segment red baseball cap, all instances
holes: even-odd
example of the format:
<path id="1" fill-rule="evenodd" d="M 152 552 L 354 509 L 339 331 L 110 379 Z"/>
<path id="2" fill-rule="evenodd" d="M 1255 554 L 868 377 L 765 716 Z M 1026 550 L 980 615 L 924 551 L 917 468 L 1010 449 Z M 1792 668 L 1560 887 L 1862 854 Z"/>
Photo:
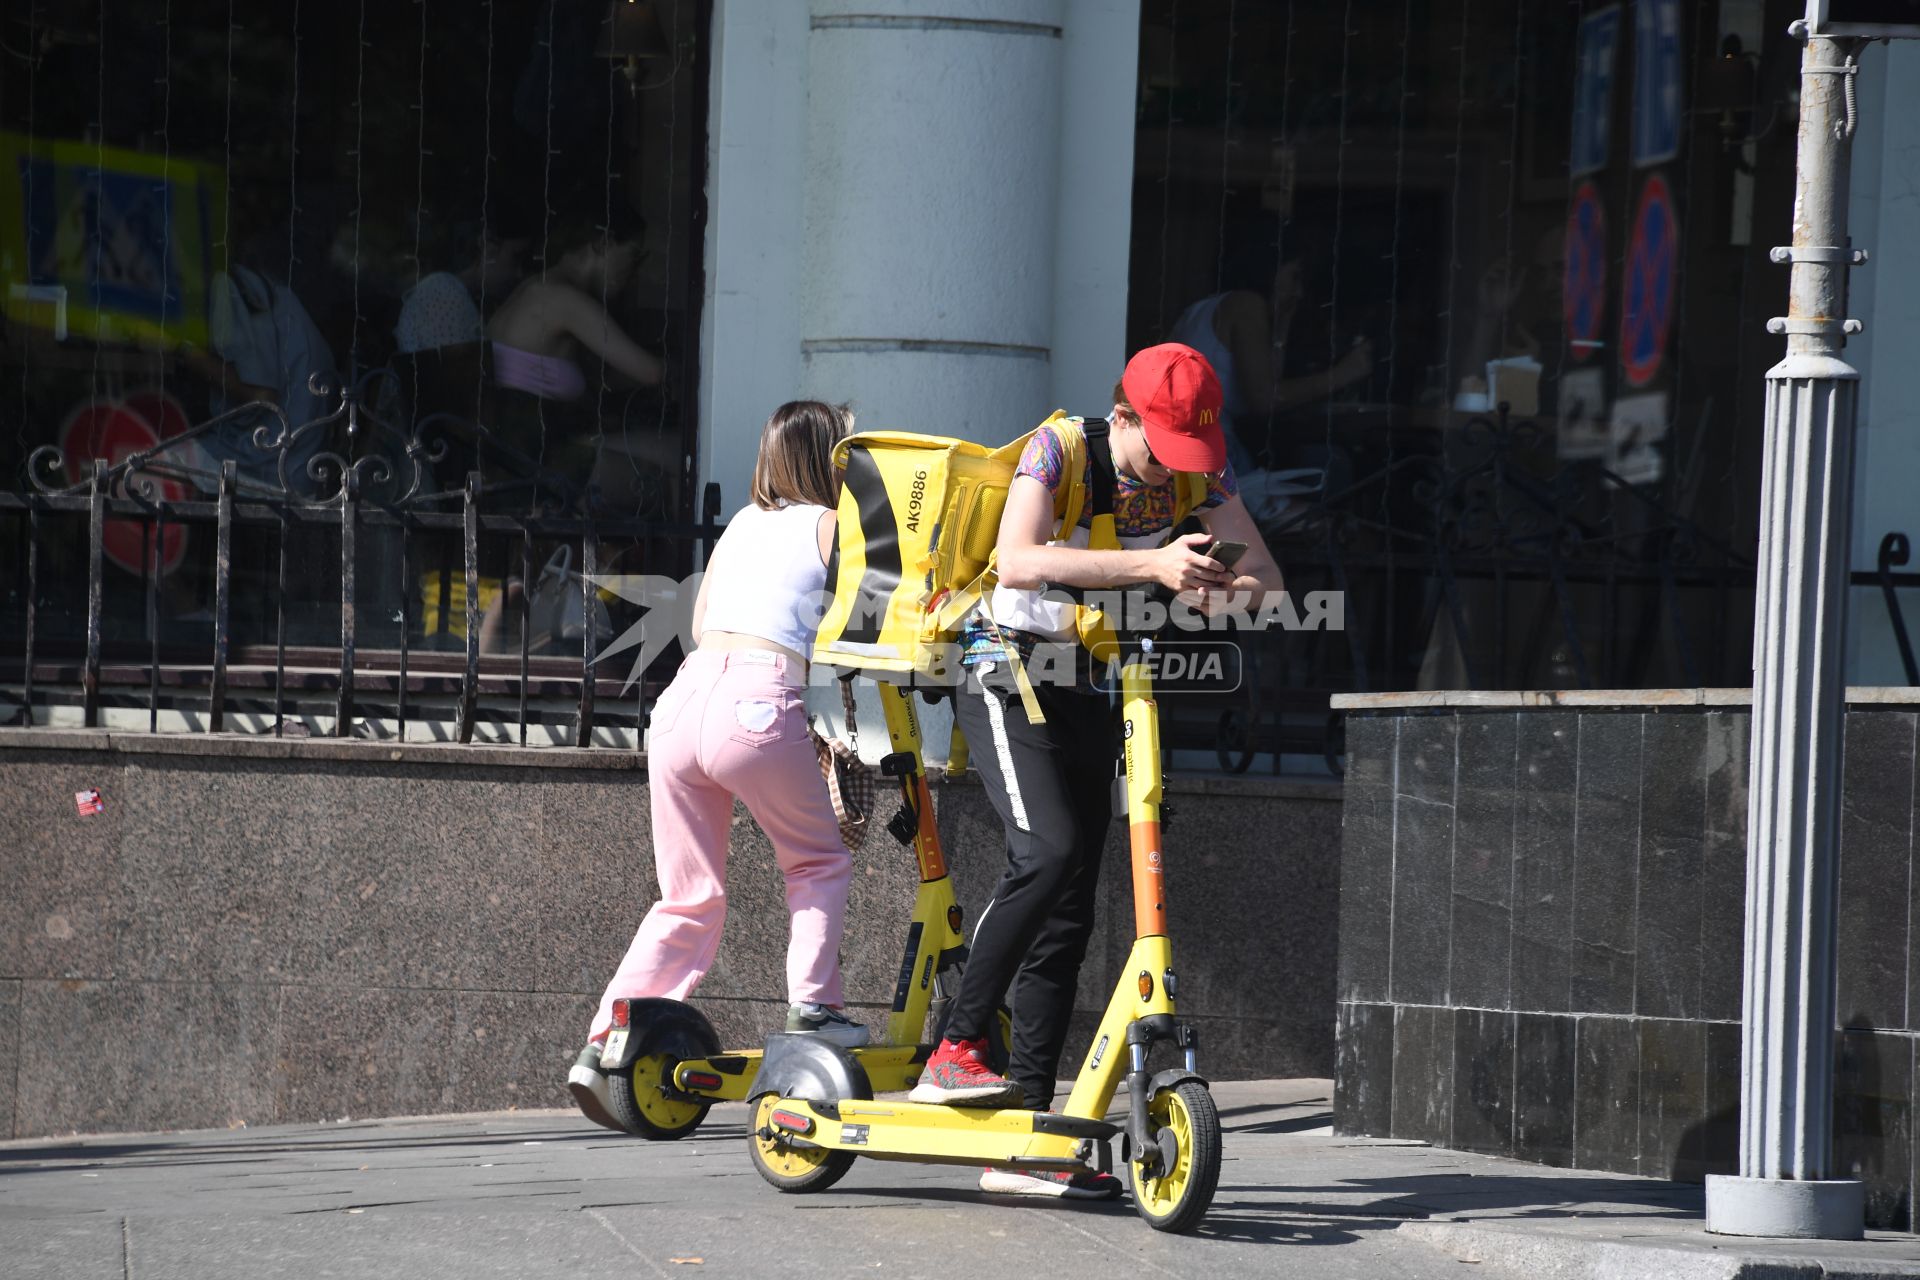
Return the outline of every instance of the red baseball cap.
<path id="1" fill-rule="evenodd" d="M 1142 421 L 1150 450 L 1157 461 L 1174 471 L 1213 474 L 1225 469 L 1227 453 L 1220 423 L 1223 399 L 1220 381 L 1209 361 L 1195 349 L 1179 343 L 1166 343 L 1141 350 L 1128 362 L 1121 381 L 1125 395 Z"/>

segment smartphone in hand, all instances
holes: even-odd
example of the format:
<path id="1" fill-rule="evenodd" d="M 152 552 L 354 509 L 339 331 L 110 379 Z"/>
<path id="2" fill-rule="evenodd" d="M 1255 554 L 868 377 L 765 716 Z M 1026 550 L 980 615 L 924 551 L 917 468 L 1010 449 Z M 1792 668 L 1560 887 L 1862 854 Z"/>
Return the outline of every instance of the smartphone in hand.
<path id="1" fill-rule="evenodd" d="M 1205 550 L 1203 554 L 1225 567 L 1231 570 L 1248 549 L 1248 544 L 1243 542 L 1220 540 L 1216 539 Z"/>

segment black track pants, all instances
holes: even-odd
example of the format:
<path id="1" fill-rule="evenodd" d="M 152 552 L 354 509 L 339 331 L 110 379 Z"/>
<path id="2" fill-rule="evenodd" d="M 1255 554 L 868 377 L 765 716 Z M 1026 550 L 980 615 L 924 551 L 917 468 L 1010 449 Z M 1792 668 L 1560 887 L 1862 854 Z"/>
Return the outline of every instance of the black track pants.
<path id="1" fill-rule="evenodd" d="M 1112 815 L 1112 789 L 1118 745 L 1115 716 L 1105 696 L 1052 687 L 1036 689 L 1047 723 L 1031 725 L 1018 698 L 988 689 L 969 678 L 956 695 L 956 716 L 989 798 L 1006 831 L 1008 866 L 974 927 L 964 977 L 950 1014 L 947 1035 L 957 1040 L 984 1036 L 999 1005 L 1010 1003 L 1013 1019 L 1011 1077 L 1022 1086 L 1028 1106 L 1044 1110 L 1049 1104 L 1075 998 L 1078 975 L 1094 926 L 1102 851 Z"/>

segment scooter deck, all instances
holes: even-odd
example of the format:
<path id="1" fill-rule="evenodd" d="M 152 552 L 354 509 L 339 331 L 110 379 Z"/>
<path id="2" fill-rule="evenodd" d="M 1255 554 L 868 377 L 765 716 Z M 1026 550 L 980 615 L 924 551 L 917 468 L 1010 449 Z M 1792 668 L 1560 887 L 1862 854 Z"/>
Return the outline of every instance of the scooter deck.
<path id="1" fill-rule="evenodd" d="M 718 1054 L 708 1058 L 684 1059 L 673 1066 L 673 1088 L 690 1097 L 711 1101 L 743 1101 L 753 1096 L 753 1087 L 765 1056 L 762 1048 Z M 847 1050 L 865 1070 L 875 1092 L 893 1092 L 911 1088 L 917 1081 L 933 1047 L 929 1045 L 869 1045 Z"/>
<path id="2" fill-rule="evenodd" d="M 1023 1109 L 992 1109 L 881 1100 L 847 1100 L 820 1102 L 780 1099 L 773 1122 L 786 1141 L 796 1145 L 843 1150 L 874 1159 L 1032 1169 L 1082 1169 L 1091 1163 L 1083 1151 L 1084 1142 L 1100 1143 L 1119 1135 L 1120 1128 L 1103 1120 Z"/>

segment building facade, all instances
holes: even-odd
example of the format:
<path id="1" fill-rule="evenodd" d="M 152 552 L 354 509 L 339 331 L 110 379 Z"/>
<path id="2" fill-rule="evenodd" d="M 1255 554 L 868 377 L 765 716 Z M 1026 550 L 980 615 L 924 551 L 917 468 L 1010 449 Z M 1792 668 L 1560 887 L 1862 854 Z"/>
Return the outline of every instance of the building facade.
<path id="1" fill-rule="evenodd" d="M 561 741 L 582 667 L 640 616 L 644 602 L 580 590 L 579 572 L 680 574 L 693 564 L 691 523 L 742 501 L 759 423 L 796 394 L 851 401 L 864 424 L 1001 441 L 1057 408 L 1098 413 L 1128 352 L 1172 337 L 1203 344 L 1222 366 L 1245 491 L 1299 585 L 1346 592 L 1346 633 L 1248 642 L 1238 699 L 1198 704 L 1186 742 L 1230 768 L 1339 758 L 1324 695 L 1342 689 L 1704 686 L 1746 681 L 1763 376 L 1781 345 L 1764 328 L 1785 294 L 1768 249 L 1788 239 L 1798 55 L 1786 0 L 1654 0 L 1624 5 L 1365 0 L 1326 6 L 1226 0 L 972 0 L 968 3 L 524 0 L 319 13 L 289 0 L 226 18 L 150 0 L 97 14 L 10 14 L 0 252 L 6 279 L 4 369 L 9 625 L 49 691 L 78 675 L 97 632 L 108 706 L 140 707 L 147 667 L 204 668 L 222 643 L 237 666 L 396 667 L 398 650 L 473 676 L 443 701 L 498 721 L 483 673 L 528 694 L 547 737 Z M 1914 227 L 1911 48 L 1876 44 L 1863 54 L 1854 176 L 1855 239 L 1875 255 L 1854 289 L 1865 373 L 1851 679 L 1916 680 L 1897 613 L 1905 495 L 1920 467 L 1905 421 L 1915 321 L 1901 288 Z M 281 528 L 247 498 L 337 507 L 351 472 L 372 527 L 345 549 L 338 514 Z M 541 332 L 533 298 L 558 284 L 601 308 L 600 337 Z M 82 522 L 27 497 L 79 500 L 96 456 L 110 464 L 98 569 Z M 235 461 L 241 547 L 223 567 L 209 518 L 222 461 Z M 470 647 L 460 515 L 468 474 L 479 474 Z M 644 688 L 587 720 L 630 735 L 644 717 Z M 221 576 L 236 611 L 216 636 Z M 369 715 L 397 733 L 396 706 Z"/>
<path id="2" fill-rule="evenodd" d="M 634 625 L 666 598 L 612 580 L 682 578 L 745 498 L 758 430 L 776 404 L 802 395 L 852 403 L 862 425 L 1006 441 L 1056 409 L 1101 413 L 1130 351 L 1174 338 L 1207 347 L 1227 382 L 1240 486 L 1297 589 L 1344 593 L 1344 630 L 1241 637 L 1234 679 L 1162 699 L 1173 767 L 1338 774 L 1348 758 L 1334 692 L 1695 689 L 1748 683 L 1764 386 L 1787 283 L 1768 251 L 1790 240 L 1799 56 L 1793 0 L 555 0 L 192 6 L 169 0 L 10 6 L 0 27 L 0 718 L 12 726 L 360 739 L 590 748 L 626 771 L 675 651 L 633 665 Z M 1852 228 L 1873 261 L 1854 276 L 1851 356 L 1864 373 L 1848 679 L 1855 685 L 1920 685 L 1901 610 L 1920 461 L 1920 301 L 1920 48 L 1868 47 L 1858 78 Z M 128 958 L 107 905 L 76 905 L 84 858 L 12 900 L 21 1008 L 69 981 L 185 981 L 162 944 Z M 1332 919 L 1279 1008 L 1245 996 L 1243 1054 L 1332 1067 Z M 597 971 L 578 960 L 514 1034 L 531 1063 Z M 386 768 L 310 744 L 246 775 Z M 398 858 L 375 825 L 345 823 L 357 866 Z M 399 790 L 461 765 L 453 755 L 390 760 Z M 307 850 L 314 888 L 349 928 L 357 913 Z M 1271 849 L 1222 837 L 1219 866 L 1258 867 Z M 1330 850 L 1314 847 L 1302 867 L 1325 903 Z M 102 857 L 142 868 L 140 842 L 102 840 Z M 455 888 L 499 867 L 448 854 Z M 170 848 L 188 869 L 212 857 L 192 831 Z M 97 764 L 117 750 L 104 735 L 68 752 Z M 1441 1007 L 1385 990 L 1347 1002 Z M 476 812 L 511 794 L 488 776 Z M 448 1088 L 448 1106 L 503 1100 Z M 1617 1013 L 1570 1004 L 1504 1012 Z"/>

